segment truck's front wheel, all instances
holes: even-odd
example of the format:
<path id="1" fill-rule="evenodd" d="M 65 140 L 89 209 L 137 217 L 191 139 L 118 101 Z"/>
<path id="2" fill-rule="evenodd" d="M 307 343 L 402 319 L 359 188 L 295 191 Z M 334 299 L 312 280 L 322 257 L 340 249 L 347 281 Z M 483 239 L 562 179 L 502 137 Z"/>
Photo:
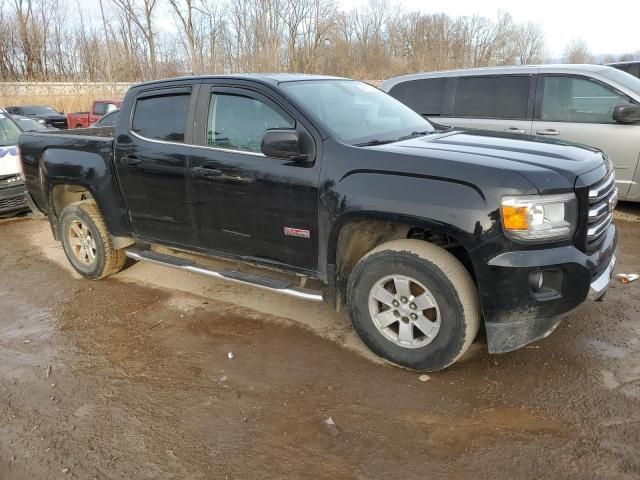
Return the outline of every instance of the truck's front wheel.
<path id="1" fill-rule="evenodd" d="M 69 261 L 76 271 L 85 277 L 91 279 L 100 279 L 118 272 L 124 267 L 126 257 L 123 249 L 115 249 L 102 216 L 94 203 L 84 201 L 74 203 L 67 206 L 62 210 L 59 220 L 59 230 L 64 251 Z"/>
<path id="2" fill-rule="evenodd" d="M 412 369 L 426 371 L 440 370 L 450 365 L 460 358 L 468 348 L 477 334 L 480 321 L 480 309 L 476 287 L 470 275 L 459 261 L 447 251 L 435 245 L 417 240 L 396 240 L 379 246 L 370 252 L 358 262 L 350 277 L 347 294 L 351 319 L 358 334 L 371 350 L 380 356 L 396 364 Z"/>

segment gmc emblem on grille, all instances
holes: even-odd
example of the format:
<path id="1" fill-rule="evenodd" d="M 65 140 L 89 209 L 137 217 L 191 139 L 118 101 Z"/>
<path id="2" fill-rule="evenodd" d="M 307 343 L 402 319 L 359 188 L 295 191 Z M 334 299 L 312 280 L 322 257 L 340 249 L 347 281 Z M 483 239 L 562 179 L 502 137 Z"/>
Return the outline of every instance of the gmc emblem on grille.
<path id="1" fill-rule="evenodd" d="M 284 233 L 286 236 L 290 236 L 302 238 L 310 238 L 310 230 L 288 227 L 284 227 Z"/>

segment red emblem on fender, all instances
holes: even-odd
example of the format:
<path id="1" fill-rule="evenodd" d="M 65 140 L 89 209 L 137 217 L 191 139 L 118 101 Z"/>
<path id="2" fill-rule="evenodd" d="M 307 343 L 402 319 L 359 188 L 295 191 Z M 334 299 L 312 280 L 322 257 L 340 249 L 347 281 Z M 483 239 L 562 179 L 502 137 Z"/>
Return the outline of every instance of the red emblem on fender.
<path id="1" fill-rule="evenodd" d="M 284 227 L 284 233 L 286 236 L 290 236 L 302 238 L 310 238 L 310 230 L 288 227 Z"/>

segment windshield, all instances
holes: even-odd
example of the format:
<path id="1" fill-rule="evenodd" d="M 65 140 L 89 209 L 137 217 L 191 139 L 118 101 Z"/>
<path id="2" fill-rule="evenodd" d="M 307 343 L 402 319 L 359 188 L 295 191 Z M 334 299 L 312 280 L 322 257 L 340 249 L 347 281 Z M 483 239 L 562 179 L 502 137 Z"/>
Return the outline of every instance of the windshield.
<path id="1" fill-rule="evenodd" d="M 348 80 L 314 80 L 282 83 L 282 87 L 310 112 L 328 130 L 341 140 L 352 145 L 364 144 L 368 142 L 379 143 L 395 141 L 404 136 L 419 133 L 425 134 L 435 130 L 430 123 L 411 109 L 380 90 L 363 82 Z"/>
<path id="2" fill-rule="evenodd" d="M 18 144 L 18 138 L 21 133 L 21 131 L 16 124 L 3 113 L 0 113 L 0 146 L 12 146 Z"/>
<path id="3" fill-rule="evenodd" d="M 605 76 L 615 81 L 636 93 L 640 94 L 640 79 L 628 73 L 618 69 L 612 68 L 607 68 L 600 72 Z"/>
<path id="4" fill-rule="evenodd" d="M 57 115 L 59 114 L 56 110 L 51 107 L 47 106 L 27 106 L 22 108 L 22 110 L 25 115 Z"/>
<path id="5" fill-rule="evenodd" d="M 37 121 L 30 118 L 22 117 L 14 117 L 14 120 L 22 130 L 26 132 L 31 131 L 46 131 L 47 127 Z"/>

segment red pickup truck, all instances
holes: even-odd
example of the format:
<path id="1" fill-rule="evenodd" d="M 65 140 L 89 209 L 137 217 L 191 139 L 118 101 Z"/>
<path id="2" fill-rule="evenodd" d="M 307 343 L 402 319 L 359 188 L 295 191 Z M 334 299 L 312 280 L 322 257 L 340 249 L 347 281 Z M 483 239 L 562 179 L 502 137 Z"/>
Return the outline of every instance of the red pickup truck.
<path id="1" fill-rule="evenodd" d="M 121 99 L 102 99 L 100 100 L 95 100 L 92 104 L 91 111 L 87 112 L 81 112 L 69 113 L 67 116 L 67 125 L 69 129 L 78 128 L 86 128 L 101 119 L 104 115 L 120 108 L 122 101 Z"/>

